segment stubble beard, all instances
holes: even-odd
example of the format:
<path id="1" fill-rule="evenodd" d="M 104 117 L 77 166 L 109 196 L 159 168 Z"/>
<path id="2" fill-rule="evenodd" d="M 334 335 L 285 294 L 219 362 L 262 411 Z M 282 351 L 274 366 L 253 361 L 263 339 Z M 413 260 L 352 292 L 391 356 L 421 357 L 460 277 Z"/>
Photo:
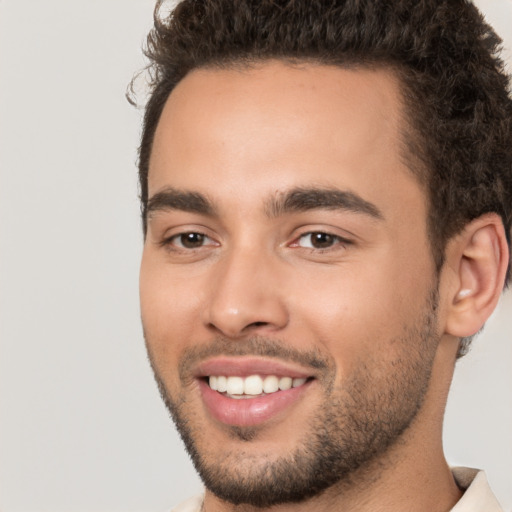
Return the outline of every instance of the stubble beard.
<path id="1" fill-rule="evenodd" d="M 208 433 L 203 431 L 201 424 L 188 409 L 186 395 L 171 397 L 158 373 L 152 365 L 160 392 L 194 465 L 207 489 L 221 499 L 236 505 L 244 504 L 261 508 L 287 503 L 300 502 L 318 495 L 337 484 L 341 489 L 357 485 L 354 476 L 364 474 L 365 467 L 370 467 L 400 440 L 421 409 L 428 387 L 439 336 L 435 333 L 437 300 L 437 293 L 432 292 L 423 316 L 416 324 L 406 327 L 402 335 L 392 342 L 401 347 L 399 357 L 383 373 L 377 361 L 367 358 L 367 364 L 361 364 L 358 370 L 339 386 L 333 386 L 334 363 L 327 357 L 323 363 L 330 375 L 323 380 L 325 398 L 317 414 L 304 429 L 304 435 L 291 453 L 276 459 L 238 450 L 226 451 L 215 461 L 209 460 L 201 450 L 198 440 L 202 438 L 204 444 Z M 228 431 L 235 440 L 250 443 L 259 436 L 259 427 L 233 427 Z M 257 355 L 276 351 L 276 341 L 257 338 L 250 341 L 250 354 Z M 297 354 L 295 359 L 308 359 L 307 355 Z M 236 350 L 238 356 L 243 349 L 239 343 Z M 283 352 L 291 349 L 283 347 Z"/>

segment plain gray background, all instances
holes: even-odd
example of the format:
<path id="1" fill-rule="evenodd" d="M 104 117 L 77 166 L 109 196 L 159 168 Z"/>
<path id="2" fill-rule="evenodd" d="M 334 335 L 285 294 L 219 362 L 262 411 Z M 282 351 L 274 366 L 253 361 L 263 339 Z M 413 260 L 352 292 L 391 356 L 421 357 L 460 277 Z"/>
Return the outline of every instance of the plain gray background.
<path id="1" fill-rule="evenodd" d="M 1 512 L 55 511 L 162 511 L 202 489 L 159 398 L 144 352 L 138 307 L 138 267 L 142 242 L 139 222 L 135 163 L 141 112 L 129 106 L 123 95 L 132 74 L 143 66 L 140 45 L 152 22 L 153 0 L 0 0 L 0 224 L 1 234 L 0 285 L 0 508 Z M 507 510 L 512 510 L 512 293 L 508 293 L 469 356 L 459 363 L 446 417 L 445 444 L 450 463 L 486 468 L 491 484 Z M 512 49 L 512 0 L 480 2 L 508 47 Z"/>

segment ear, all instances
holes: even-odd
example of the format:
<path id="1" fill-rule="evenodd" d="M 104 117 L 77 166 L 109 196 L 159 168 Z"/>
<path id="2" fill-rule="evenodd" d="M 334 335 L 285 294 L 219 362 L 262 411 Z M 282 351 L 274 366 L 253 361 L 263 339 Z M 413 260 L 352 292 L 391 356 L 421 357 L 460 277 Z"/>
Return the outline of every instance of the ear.
<path id="1" fill-rule="evenodd" d="M 447 314 L 445 328 L 445 332 L 460 338 L 474 335 L 481 329 L 495 308 L 502 292 L 509 261 L 509 251 L 502 220 L 497 214 L 486 214 L 470 222 L 460 234 L 455 237 L 448 243 L 445 264 L 452 271 L 448 274 L 447 293 Z"/>

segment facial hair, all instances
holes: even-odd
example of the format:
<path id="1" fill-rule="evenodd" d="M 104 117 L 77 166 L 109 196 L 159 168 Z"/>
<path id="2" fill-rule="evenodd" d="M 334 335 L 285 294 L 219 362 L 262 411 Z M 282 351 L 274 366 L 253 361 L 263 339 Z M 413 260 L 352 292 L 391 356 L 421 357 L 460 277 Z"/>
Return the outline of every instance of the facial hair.
<path id="1" fill-rule="evenodd" d="M 274 460 L 238 449 L 231 451 L 227 447 L 220 460 L 209 461 L 197 440 L 208 433 L 188 406 L 187 394 L 183 392 L 171 397 L 156 369 L 150 353 L 150 358 L 160 392 L 195 466 L 207 489 L 221 499 L 236 505 L 245 504 L 261 508 L 292 502 L 300 502 L 318 495 L 336 484 L 350 486 L 355 472 L 363 470 L 398 442 L 411 424 L 421 408 L 427 391 L 439 337 L 436 332 L 437 293 L 433 291 L 421 317 L 411 325 L 404 326 L 403 333 L 391 342 L 399 348 L 396 358 L 384 368 L 371 354 L 365 354 L 357 369 L 339 385 L 334 385 L 336 369 L 333 359 L 316 351 L 308 352 L 297 351 L 273 339 L 258 337 L 235 343 L 229 340 L 219 339 L 204 348 L 186 350 L 181 359 L 179 371 L 183 389 L 190 385 L 191 376 L 189 370 L 197 360 L 216 355 L 237 356 L 241 355 L 268 356 L 296 362 L 320 370 L 319 383 L 323 386 L 324 399 L 316 414 L 304 428 L 304 434 L 291 453 Z M 233 438 L 250 444 L 259 434 L 259 427 L 230 427 L 229 432 Z"/>

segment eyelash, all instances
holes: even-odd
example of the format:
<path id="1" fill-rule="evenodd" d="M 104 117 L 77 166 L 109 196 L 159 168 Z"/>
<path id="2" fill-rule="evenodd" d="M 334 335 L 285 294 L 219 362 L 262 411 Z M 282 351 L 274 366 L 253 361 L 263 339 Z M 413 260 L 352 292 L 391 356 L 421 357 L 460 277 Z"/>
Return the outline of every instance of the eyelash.
<path id="1" fill-rule="evenodd" d="M 307 232 L 302 234 L 293 241 L 290 245 L 290 247 L 302 247 L 316 253 L 321 253 L 336 250 L 337 246 L 346 247 L 352 244 L 351 241 L 338 235 L 333 234 L 326 231 L 319 230 L 317 231 L 313 231 Z M 329 237 L 331 242 L 329 246 L 324 248 L 320 247 L 314 247 L 312 242 L 310 243 L 311 247 L 305 247 L 300 245 L 300 240 L 306 237 L 311 237 L 315 235 L 320 235 L 325 237 Z"/>
<path id="2" fill-rule="evenodd" d="M 344 248 L 352 244 L 353 242 L 340 236 L 324 231 L 319 230 L 304 233 L 297 237 L 288 246 L 292 248 L 303 248 L 315 253 L 323 253 L 335 250 L 338 246 Z M 185 231 L 187 232 L 178 233 L 164 239 L 160 245 L 172 251 L 179 252 L 189 252 L 201 249 L 208 246 L 218 246 L 218 243 L 204 233 L 197 231 Z M 311 237 L 317 235 L 328 239 L 328 247 L 314 247 L 314 242 L 310 241 L 309 246 L 304 246 L 300 245 L 300 241 L 307 237 Z M 200 237 L 199 246 L 195 247 L 186 247 L 183 241 L 186 236 L 193 237 Z M 205 244 L 205 240 L 209 240 L 214 243 Z M 175 242 L 179 240 L 179 245 Z"/>
<path id="3" fill-rule="evenodd" d="M 197 236 L 202 237 L 202 240 L 209 240 L 213 241 L 209 236 L 204 233 L 197 231 L 188 231 L 186 232 L 178 233 L 166 238 L 162 240 L 161 245 L 171 250 L 178 251 L 192 251 L 196 249 L 200 249 L 208 245 L 219 245 L 215 243 L 213 244 L 202 244 L 197 247 L 188 247 L 184 246 L 183 242 L 183 238 L 187 236 Z M 172 242 L 181 239 L 181 245 L 176 245 L 178 244 Z"/>

